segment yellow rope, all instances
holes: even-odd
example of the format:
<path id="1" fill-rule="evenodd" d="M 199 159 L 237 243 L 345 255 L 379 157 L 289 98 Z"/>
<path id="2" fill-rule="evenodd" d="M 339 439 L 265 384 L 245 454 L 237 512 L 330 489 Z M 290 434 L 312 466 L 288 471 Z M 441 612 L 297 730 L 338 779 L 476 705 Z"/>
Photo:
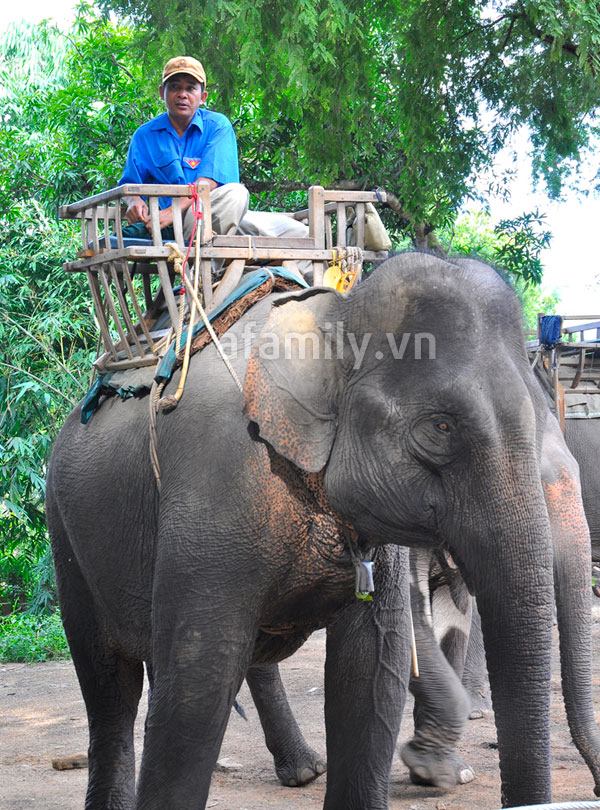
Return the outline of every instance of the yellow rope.
<path id="1" fill-rule="evenodd" d="M 342 293 L 348 292 L 357 281 L 362 269 L 363 261 L 363 257 L 362 250 L 358 247 L 352 246 L 348 246 L 340 249 L 339 256 L 336 249 L 332 250 L 333 257 L 324 275 L 323 282 L 324 286 L 330 287 Z"/>

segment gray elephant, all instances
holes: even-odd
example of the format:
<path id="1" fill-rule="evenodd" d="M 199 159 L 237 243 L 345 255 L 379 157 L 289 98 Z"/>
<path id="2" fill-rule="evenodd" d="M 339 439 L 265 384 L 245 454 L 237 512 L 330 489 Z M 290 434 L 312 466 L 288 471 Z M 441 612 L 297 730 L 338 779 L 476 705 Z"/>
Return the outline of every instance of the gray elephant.
<path id="1" fill-rule="evenodd" d="M 481 710 L 488 708 L 487 674 L 479 614 L 456 565 L 443 554 L 412 551 L 413 581 L 415 585 L 414 612 L 440 643 L 447 660 L 438 662 L 438 669 L 434 678 L 427 677 L 416 684 L 415 738 L 404 746 L 401 757 L 409 767 L 413 782 L 444 786 L 469 781 L 473 774 L 456 753 L 454 748 L 466 720 L 465 695 L 461 694 L 459 678 L 466 688 L 470 717 L 481 717 Z M 583 504 L 592 539 L 593 561 L 599 560 L 600 528 L 594 451 L 600 451 L 600 420 L 567 420 L 565 438 L 574 458 L 569 469 L 569 479 L 577 482 L 580 473 Z M 554 539 L 556 584 L 559 610 L 563 601 L 559 595 L 565 579 L 559 568 L 571 565 L 570 543 L 576 544 L 585 532 L 576 530 L 581 517 L 566 513 L 555 503 L 557 482 L 553 473 L 558 456 L 562 453 L 562 441 L 554 415 L 549 422 L 543 448 L 542 472 L 545 495 Z M 576 678 L 563 668 L 563 677 L 575 687 Z M 594 723 L 590 720 L 590 733 L 598 735 Z M 579 575 L 585 577 L 585 567 Z M 457 775 L 453 783 L 453 769 Z"/>
<path id="2" fill-rule="evenodd" d="M 600 570 L 600 483 L 598 479 L 598 460 L 600 456 L 600 419 L 566 419 L 565 424 L 565 439 L 568 446 L 579 465 L 581 477 L 581 486 L 583 503 L 591 537 L 592 549 L 592 558 L 596 567 Z M 594 592 L 600 598 L 600 571 L 598 570 Z"/>
<path id="3" fill-rule="evenodd" d="M 162 487 L 159 495 L 148 458 L 148 403 L 109 400 L 84 427 L 76 408 L 57 438 L 48 475 L 47 505 L 62 615 L 87 708 L 90 734 L 87 810 L 188 810 L 205 806 L 211 775 L 234 698 L 248 668 L 274 663 L 293 652 L 314 628 L 327 626 L 326 713 L 328 776 L 325 810 L 385 810 L 388 806 L 388 779 L 409 676 L 407 553 L 401 546 L 438 547 L 442 538 L 479 602 L 496 717 L 504 805 L 550 801 L 549 714 L 553 573 L 551 532 L 542 489 L 541 454 L 548 413 L 529 366 L 522 342 L 519 305 L 493 271 L 482 265 L 458 267 L 429 256 L 405 255 L 393 259 L 347 296 L 319 288 L 259 303 L 231 329 L 232 365 L 245 382 L 245 406 L 213 346 L 193 358 L 183 399 L 175 412 L 158 414 L 157 428 Z M 559 620 L 566 668 L 580 679 L 567 706 L 574 735 L 600 789 L 600 749 L 590 724 L 589 580 L 582 581 L 577 559 L 564 569 Z M 132 727 L 141 690 L 143 661 L 148 662 L 152 685 L 139 783 L 135 795 Z M 577 520 L 582 506 L 564 443 L 555 458 L 556 503 Z M 375 596 L 366 604 L 354 597 L 354 560 L 375 562 Z M 589 539 L 583 523 L 573 556 L 584 557 Z M 256 344 L 246 365 L 245 343 Z"/>

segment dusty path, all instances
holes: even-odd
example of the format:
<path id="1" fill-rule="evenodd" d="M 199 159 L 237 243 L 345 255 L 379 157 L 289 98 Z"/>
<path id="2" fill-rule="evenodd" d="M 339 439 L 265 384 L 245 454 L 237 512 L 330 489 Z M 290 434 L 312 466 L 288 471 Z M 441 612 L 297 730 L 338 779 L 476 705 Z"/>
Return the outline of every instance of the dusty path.
<path id="1" fill-rule="evenodd" d="M 87 728 L 85 713 L 72 665 L 67 663 L 33 665 L 9 664 L 0 667 L 0 810 L 31 808 L 42 810 L 82 810 L 87 778 L 86 770 L 55 771 L 51 766 L 52 758 L 86 752 Z M 242 767 L 215 773 L 207 808 L 217 810 L 320 810 L 326 785 L 323 777 L 305 788 L 293 789 L 281 787 L 276 778 L 262 735 L 254 707 L 244 684 L 240 697 L 249 722 L 232 713 L 221 755 Z M 477 773 L 476 781 L 449 792 L 412 786 L 408 780 L 406 769 L 397 756 L 392 771 L 391 810 L 496 810 L 500 805 L 497 754 L 494 749 L 495 731 L 492 716 L 470 723 L 460 751 Z M 303 731 L 314 748 L 324 753 L 325 747 L 323 716 L 323 665 L 326 636 L 321 632 L 314 635 L 298 653 L 281 666 L 291 704 Z M 591 777 L 570 741 L 560 693 L 555 652 L 555 671 L 553 679 L 551 736 L 554 801 L 593 800 Z M 600 657 L 598 653 L 595 662 L 595 681 L 596 721 L 600 720 Z M 600 609 L 595 608 L 594 649 L 600 652 Z M 410 707 L 407 707 L 401 738 L 410 736 Z M 143 714 L 141 710 L 137 725 L 137 747 L 141 750 Z"/>

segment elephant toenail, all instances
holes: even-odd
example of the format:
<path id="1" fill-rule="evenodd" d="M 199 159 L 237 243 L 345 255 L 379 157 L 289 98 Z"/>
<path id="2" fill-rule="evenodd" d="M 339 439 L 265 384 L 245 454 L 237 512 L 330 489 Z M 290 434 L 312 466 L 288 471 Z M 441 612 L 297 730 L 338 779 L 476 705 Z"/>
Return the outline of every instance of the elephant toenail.
<path id="1" fill-rule="evenodd" d="M 466 784 L 472 781 L 475 777 L 473 770 L 466 768 L 468 769 L 462 769 L 459 774 L 459 784 Z"/>

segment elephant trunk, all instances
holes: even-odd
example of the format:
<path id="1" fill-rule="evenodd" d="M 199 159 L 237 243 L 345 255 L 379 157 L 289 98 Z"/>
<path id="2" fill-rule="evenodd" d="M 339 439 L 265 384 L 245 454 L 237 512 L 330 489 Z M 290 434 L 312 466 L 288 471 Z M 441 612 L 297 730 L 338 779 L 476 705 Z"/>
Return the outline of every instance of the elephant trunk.
<path id="1" fill-rule="evenodd" d="M 591 631 L 591 609 L 592 593 L 590 573 L 591 551 L 589 533 L 576 478 L 563 467 L 553 481 L 545 483 L 544 487 L 554 543 L 554 577 L 560 645 L 562 684 L 567 716 L 572 739 L 593 775 L 596 795 L 600 795 L 600 734 L 594 718 Z"/>
<path id="2" fill-rule="evenodd" d="M 515 569 L 507 575 L 499 575 L 495 584 L 476 582 L 477 603 L 481 618 L 498 738 L 503 806 L 529 805 L 551 801 L 550 774 L 550 698 L 552 619 L 552 602 L 551 561 L 549 553 L 547 565 L 534 566 L 531 554 L 524 548 L 510 563 Z M 504 570 L 501 561 L 495 571 Z"/>
<path id="3" fill-rule="evenodd" d="M 497 731 L 503 806 L 509 807 L 551 802 L 550 769 L 550 715 L 551 657 L 553 614 L 552 549 L 550 527 L 539 480 L 539 467 L 528 471 L 529 464 L 496 466 L 492 484 L 479 492 L 470 490 L 470 515 L 464 510 L 467 521 L 462 525 L 464 558 L 457 549 L 460 568 L 475 594 L 480 615 Z M 481 526 L 487 526 L 482 535 Z"/>

